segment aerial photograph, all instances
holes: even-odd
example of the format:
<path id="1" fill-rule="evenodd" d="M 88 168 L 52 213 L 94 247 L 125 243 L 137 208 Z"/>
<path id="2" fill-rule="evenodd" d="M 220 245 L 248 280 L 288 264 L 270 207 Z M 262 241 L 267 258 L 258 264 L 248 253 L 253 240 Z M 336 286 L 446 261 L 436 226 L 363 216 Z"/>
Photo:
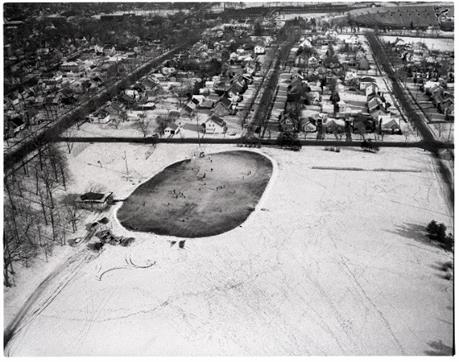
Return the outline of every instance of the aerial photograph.
<path id="1" fill-rule="evenodd" d="M 454 290 L 454 2 L 396 2 L 257 1 L 240 2 L 3 2 L 3 353 L 5 357 L 172 356 L 451 356 L 455 355 Z"/>

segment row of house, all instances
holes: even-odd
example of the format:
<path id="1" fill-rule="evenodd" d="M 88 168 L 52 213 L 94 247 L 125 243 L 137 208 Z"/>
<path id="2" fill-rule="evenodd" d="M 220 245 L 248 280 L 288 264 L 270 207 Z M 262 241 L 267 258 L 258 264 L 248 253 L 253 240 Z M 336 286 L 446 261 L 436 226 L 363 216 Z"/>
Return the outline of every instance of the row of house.
<path id="1" fill-rule="evenodd" d="M 438 82 L 428 81 L 423 85 L 423 89 L 425 93 L 431 100 L 434 106 L 437 108 L 438 112 L 445 115 L 446 120 L 454 120 L 454 94 L 448 90 Z"/>

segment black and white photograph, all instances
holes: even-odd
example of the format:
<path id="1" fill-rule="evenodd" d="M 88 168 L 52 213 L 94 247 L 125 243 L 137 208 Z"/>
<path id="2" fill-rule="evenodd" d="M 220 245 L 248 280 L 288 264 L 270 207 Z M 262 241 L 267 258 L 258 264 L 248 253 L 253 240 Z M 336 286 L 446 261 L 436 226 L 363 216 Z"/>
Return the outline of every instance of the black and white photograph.
<path id="1" fill-rule="evenodd" d="M 146 357 L 397 356 L 451 356 L 455 355 L 454 292 L 454 3 L 433 1 L 159 2 L 13 2 L 3 2 L 3 321 L 5 357 Z"/>

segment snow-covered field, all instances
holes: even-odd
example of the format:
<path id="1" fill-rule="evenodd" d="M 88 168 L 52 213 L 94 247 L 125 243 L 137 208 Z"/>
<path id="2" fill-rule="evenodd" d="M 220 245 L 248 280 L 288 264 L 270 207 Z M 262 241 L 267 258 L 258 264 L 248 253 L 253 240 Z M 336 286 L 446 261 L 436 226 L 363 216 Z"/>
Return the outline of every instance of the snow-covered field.
<path id="1" fill-rule="evenodd" d="M 402 39 L 405 43 L 413 43 L 411 44 L 420 43 L 424 43 L 428 49 L 432 50 L 447 51 L 454 51 L 454 39 L 448 38 L 428 38 L 420 37 L 418 38 L 414 37 L 392 36 L 380 36 L 379 38 L 383 41 L 392 43 L 398 38 Z"/>
<path id="2" fill-rule="evenodd" d="M 256 150 L 270 157 L 274 164 L 273 176 L 257 208 L 241 226 L 218 236 L 186 240 L 184 250 L 169 242 L 175 238 L 126 231 L 114 218 L 116 206 L 110 212 L 114 234 L 136 237 L 136 241 L 128 248 L 106 245 L 100 256 L 89 258 L 76 269 L 74 262 L 67 284 L 56 293 L 47 289 L 25 316 L 22 327 L 7 346 L 6 353 L 13 356 L 30 355 L 340 355 L 362 354 L 366 355 L 451 353 L 453 333 L 453 304 L 452 281 L 444 279 L 440 264 L 452 260 L 452 255 L 429 244 L 423 232 L 425 225 L 432 219 L 445 223 L 450 230 L 453 222 L 430 154 L 417 149 L 383 149 L 377 154 L 363 153 L 358 149 L 344 148 L 340 153 L 328 152 L 318 147 L 304 147 L 299 153 L 271 148 Z M 93 144 L 86 147 L 75 147 L 75 155 L 69 164 L 74 175 L 72 189 L 82 193 L 90 183 L 98 183 L 115 192 L 115 198 L 125 198 L 140 183 L 171 163 L 190 157 L 198 146 L 161 144 L 148 156 L 151 147 L 140 145 Z M 217 145 L 205 147 L 207 152 L 234 150 L 238 147 Z M 126 172 L 124 156 L 128 161 L 129 178 Z M 82 257 L 91 252 L 82 247 Z M 70 273 L 64 269 L 62 278 Z M 342 168 L 361 168 L 353 171 Z"/>

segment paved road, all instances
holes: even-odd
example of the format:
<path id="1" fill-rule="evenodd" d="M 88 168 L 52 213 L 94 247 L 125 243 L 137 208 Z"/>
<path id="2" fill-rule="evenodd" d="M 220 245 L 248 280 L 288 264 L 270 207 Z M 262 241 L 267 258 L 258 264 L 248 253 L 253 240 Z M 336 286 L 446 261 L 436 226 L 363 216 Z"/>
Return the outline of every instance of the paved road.
<path id="1" fill-rule="evenodd" d="M 454 176 L 452 172 L 440 159 L 440 150 L 447 148 L 452 149 L 455 145 L 450 143 L 446 144 L 436 139 L 427 124 L 428 121 L 423 112 L 413 101 L 412 97 L 404 89 L 395 73 L 392 65 L 384 49 L 384 46 L 377 36 L 371 32 L 367 32 L 366 35 L 368 41 L 376 62 L 380 65 L 392 83 L 392 88 L 395 96 L 398 100 L 411 124 L 418 129 L 422 137 L 424 148 L 432 152 L 436 158 L 439 171 L 448 188 L 450 206 L 454 211 Z M 444 146 L 449 145 L 449 147 Z"/>
<path id="2" fill-rule="evenodd" d="M 152 144 L 160 143 L 179 144 L 248 144 L 270 146 L 274 146 L 278 145 L 278 141 L 274 139 L 242 138 L 235 138 L 231 137 L 223 138 L 156 138 L 131 137 L 55 137 L 52 142 L 106 143 L 129 143 Z M 316 146 L 361 147 L 361 141 L 316 140 L 303 140 L 299 139 L 298 143 L 303 146 Z M 376 141 L 371 142 L 376 146 L 383 147 L 404 147 L 402 148 L 417 147 L 429 150 L 430 143 L 422 141 L 416 142 Z M 455 145 L 446 143 L 437 143 L 442 148 L 452 149 Z"/>

